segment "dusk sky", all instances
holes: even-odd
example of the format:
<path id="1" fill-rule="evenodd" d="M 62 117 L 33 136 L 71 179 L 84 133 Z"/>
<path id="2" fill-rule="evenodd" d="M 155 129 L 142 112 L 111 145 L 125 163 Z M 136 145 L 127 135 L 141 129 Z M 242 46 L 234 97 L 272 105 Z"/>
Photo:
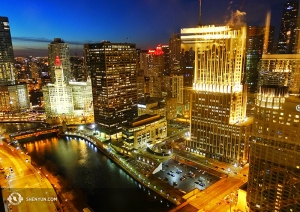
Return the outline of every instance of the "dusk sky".
<path id="1" fill-rule="evenodd" d="M 15 56 L 47 56 L 47 48 L 49 43 L 55 38 L 62 38 L 65 42 L 70 43 L 71 55 L 77 54 L 82 55 L 83 43 L 96 43 L 104 40 L 108 40 L 112 42 L 128 42 L 137 44 L 137 48 L 146 49 L 154 48 L 159 44 L 168 44 L 169 39 L 173 33 L 179 33 L 181 28 L 196 27 L 199 19 L 199 0 L 89 0 L 34 0 L 28 1 L 9 0 L 1 2 L 0 12 L 0 16 L 5 16 L 9 18 Z M 264 25 L 267 11 L 271 11 L 271 22 L 278 30 L 285 0 L 202 0 L 202 25 L 223 25 L 229 20 L 230 14 L 237 10 L 239 10 L 246 13 L 245 20 L 248 25 Z"/>

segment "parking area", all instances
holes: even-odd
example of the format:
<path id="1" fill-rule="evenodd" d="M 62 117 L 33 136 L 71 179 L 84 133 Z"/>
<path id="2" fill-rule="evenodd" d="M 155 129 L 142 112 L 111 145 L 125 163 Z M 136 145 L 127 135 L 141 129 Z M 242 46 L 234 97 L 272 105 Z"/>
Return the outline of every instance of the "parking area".
<path id="1" fill-rule="evenodd" d="M 197 187 L 200 191 L 205 189 L 219 180 L 219 178 L 211 174 L 205 170 L 205 168 L 198 165 L 194 165 L 192 166 L 188 164 L 182 163 L 172 159 L 171 159 L 163 163 L 162 170 L 156 173 L 155 176 L 166 183 L 179 189 L 183 194 L 189 192 Z"/>

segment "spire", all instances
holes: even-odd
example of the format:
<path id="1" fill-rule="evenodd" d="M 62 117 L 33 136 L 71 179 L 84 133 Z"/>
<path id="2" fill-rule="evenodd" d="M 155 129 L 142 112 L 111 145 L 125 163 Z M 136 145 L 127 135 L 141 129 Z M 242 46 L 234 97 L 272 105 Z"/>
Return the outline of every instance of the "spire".
<path id="1" fill-rule="evenodd" d="M 61 66 L 61 62 L 59 56 L 56 56 L 55 65 L 56 66 Z"/>
<path id="2" fill-rule="evenodd" d="M 202 0 L 199 0 L 200 5 L 199 6 L 199 21 L 198 25 L 201 26 L 202 24 Z"/>

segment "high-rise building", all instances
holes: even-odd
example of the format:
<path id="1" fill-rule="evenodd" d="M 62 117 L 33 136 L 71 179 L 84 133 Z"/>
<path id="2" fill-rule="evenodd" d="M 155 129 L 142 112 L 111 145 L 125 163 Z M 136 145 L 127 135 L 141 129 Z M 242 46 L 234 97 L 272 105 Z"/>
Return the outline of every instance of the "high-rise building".
<path id="1" fill-rule="evenodd" d="M 63 69 L 62 64 L 58 56 L 56 56 L 55 67 L 55 71 L 54 73 L 56 77 L 55 83 L 53 84 L 48 84 L 45 86 L 43 86 L 43 91 L 44 101 L 46 116 L 49 117 L 65 114 L 68 115 L 72 115 L 74 111 L 73 101 L 72 94 L 72 90 L 70 86 L 65 82 Z"/>
<path id="2" fill-rule="evenodd" d="M 141 62 L 140 60 L 141 68 L 142 68 L 144 72 L 146 87 L 146 92 L 150 93 L 151 98 L 152 97 L 162 97 L 162 76 L 164 72 L 165 65 L 164 61 L 165 57 L 164 56 L 164 52 L 161 45 L 158 45 L 155 50 L 150 50 L 147 52 L 142 52 L 140 58 Z"/>
<path id="3" fill-rule="evenodd" d="M 72 79 L 71 73 L 70 58 L 70 54 L 69 45 L 66 43 L 60 38 L 54 38 L 54 41 L 49 44 L 48 45 L 48 60 L 50 75 L 52 84 L 53 83 L 56 81 L 55 70 L 56 69 L 55 66 L 56 56 L 59 56 L 63 69 L 64 75 L 64 79 L 67 83 L 68 82 Z"/>
<path id="4" fill-rule="evenodd" d="M 181 43 L 180 34 L 173 34 L 171 38 L 169 40 L 169 62 L 170 70 L 171 72 L 175 72 L 179 70 L 180 68 L 181 50 Z"/>
<path id="5" fill-rule="evenodd" d="M 127 123 L 134 118 L 138 116 L 137 109 L 137 85 L 136 46 L 135 44 L 127 43 L 111 43 L 106 41 L 106 42 L 91 44 L 85 44 L 84 49 L 85 63 L 88 71 L 91 75 L 94 107 L 94 115 L 98 130 L 107 138 L 111 138 L 112 135 L 116 135 L 122 131 L 122 125 Z"/>
<path id="6" fill-rule="evenodd" d="M 165 76 L 169 76 L 170 74 L 170 67 L 169 63 L 170 65 L 169 59 L 170 61 L 170 50 L 169 45 L 164 44 L 166 45 L 161 45 L 162 50 L 164 54 L 163 53 L 164 59 L 164 69 L 162 75 Z"/>
<path id="7" fill-rule="evenodd" d="M 191 139 L 186 141 L 186 145 L 190 151 L 209 157 L 215 158 L 226 162 L 242 164 L 248 161 L 248 144 L 250 135 L 251 119 L 246 119 L 246 91 L 242 83 L 242 78 L 245 56 L 246 34 L 246 27 L 243 26 L 231 28 L 230 26 L 212 26 L 201 26 L 197 28 L 185 28 L 181 30 L 182 49 L 193 49 L 195 52 L 195 64 L 193 86 L 193 92 L 191 98 Z"/>
<path id="8" fill-rule="evenodd" d="M 17 75 L 14 66 L 14 58 L 12 42 L 10 31 L 9 21 L 7 17 L 0 17 L 0 76 L 0 113 L 20 112 L 30 108 L 30 104 L 28 96 L 28 90 L 26 84 L 17 85 Z"/>
<path id="9" fill-rule="evenodd" d="M 261 58 L 263 53 L 271 53 L 273 47 L 274 33 L 274 27 L 250 26 L 249 25 L 247 29 L 246 62 L 245 74 L 244 79 L 246 85 L 247 83 L 248 92 L 252 93 L 256 92 L 257 88 L 258 76 L 258 62 L 259 62 Z"/>
<path id="10" fill-rule="evenodd" d="M 9 22 L 7 17 L 1 17 L 0 15 L 0 36 L 1 40 L 0 45 L 0 85 L 12 85 L 16 84 L 16 76 L 14 66 L 14 56 L 12 42 L 10 30 Z"/>
<path id="11" fill-rule="evenodd" d="M 298 54 L 272 54 L 263 56 L 259 66 L 259 90 L 256 95 L 254 121 L 253 126 L 250 145 L 250 156 L 249 173 L 247 191 L 247 205 L 251 211 L 278 211 L 283 212 L 300 211 L 300 118 L 300 59 Z"/>
<path id="12" fill-rule="evenodd" d="M 47 118 L 51 118 L 59 116 L 62 118 L 70 118 L 72 117 L 86 121 L 85 118 L 92 117 L 93 113 L 93 106 L 92 91 L 91 80 L 89 79 L 85 82 L 66 82 L 64 78 L 64 72 L 59 58 L 57 55 L 55 66 L 55 72 L 56 80 L 54 84 L 49 83 L 43 87 L 43 91 L 45 110 Z"/>
<path id="13" fill-rule="evenodd" d="M 299 1 L 297 0 L 287 0 L 285 4 L 284 3 L 283 15 L 282 15 L 280 31 L 278 40 L 277 51 L 278 54 L 286 54 L 299 53 L 300 48 L 297 46 L 300 45 L 299 40 L 300 37 L 299 34 L 300 25 L 299 20 Z"/>

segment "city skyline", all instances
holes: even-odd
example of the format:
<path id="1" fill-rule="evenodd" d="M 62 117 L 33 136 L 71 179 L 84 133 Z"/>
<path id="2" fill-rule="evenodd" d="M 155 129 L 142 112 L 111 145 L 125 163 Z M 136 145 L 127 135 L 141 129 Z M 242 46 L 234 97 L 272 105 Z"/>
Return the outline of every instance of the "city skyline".
<path id="1" fill-rule="evenodd" d="M 1 4 L 0 15 L 9 18 L 15 56 L 47 56 L 47 44 L 51 42 L 54 38 L 61 38 L 70 45 L 71 56 L 77 55 L 82 55 L 83 48 L 83 44 L 99 42 L 103 40 L 108 40 L 112 42 L 122 42 L 135 43 L 138 48 L 145 49 L 154 48 L 158 44 L 167 44 L 169 39 L 173 33 L 180 33 L 180 28 L 191 27 L 195 27 L 199 22 L 199 0 L 190 0 L 186 1 L 182 0 L 167 0 L 162 2 L 155 0 L 140 1 L 132 0 L 124 2 L 117 0 L 110 2 L 97 3 L 91 0 L 87 2 L 78 2 L 75 4 L 69 1 L 58 2 L 54 1 L 48 3 L 37 1 L 29 3 L 9 1 Z M 202 24 L 206 25 L 210 24 L 223 25 L 228 22 L 232 13 L 238 10 L 246 13 L 245 20 L 248 25 L 263 25 L 265 21 L 265 17 L 268 11 L 272 11 L 271 18 L 271 23 L 278 30 L 282 13 L 282 7 L 286 0 L 269 0 L 262 2 L 257 0 L 253 1 L 240 0 L 229 1 L 217 0 L 212 2 L 203 0 L 202 3 Z"/>

